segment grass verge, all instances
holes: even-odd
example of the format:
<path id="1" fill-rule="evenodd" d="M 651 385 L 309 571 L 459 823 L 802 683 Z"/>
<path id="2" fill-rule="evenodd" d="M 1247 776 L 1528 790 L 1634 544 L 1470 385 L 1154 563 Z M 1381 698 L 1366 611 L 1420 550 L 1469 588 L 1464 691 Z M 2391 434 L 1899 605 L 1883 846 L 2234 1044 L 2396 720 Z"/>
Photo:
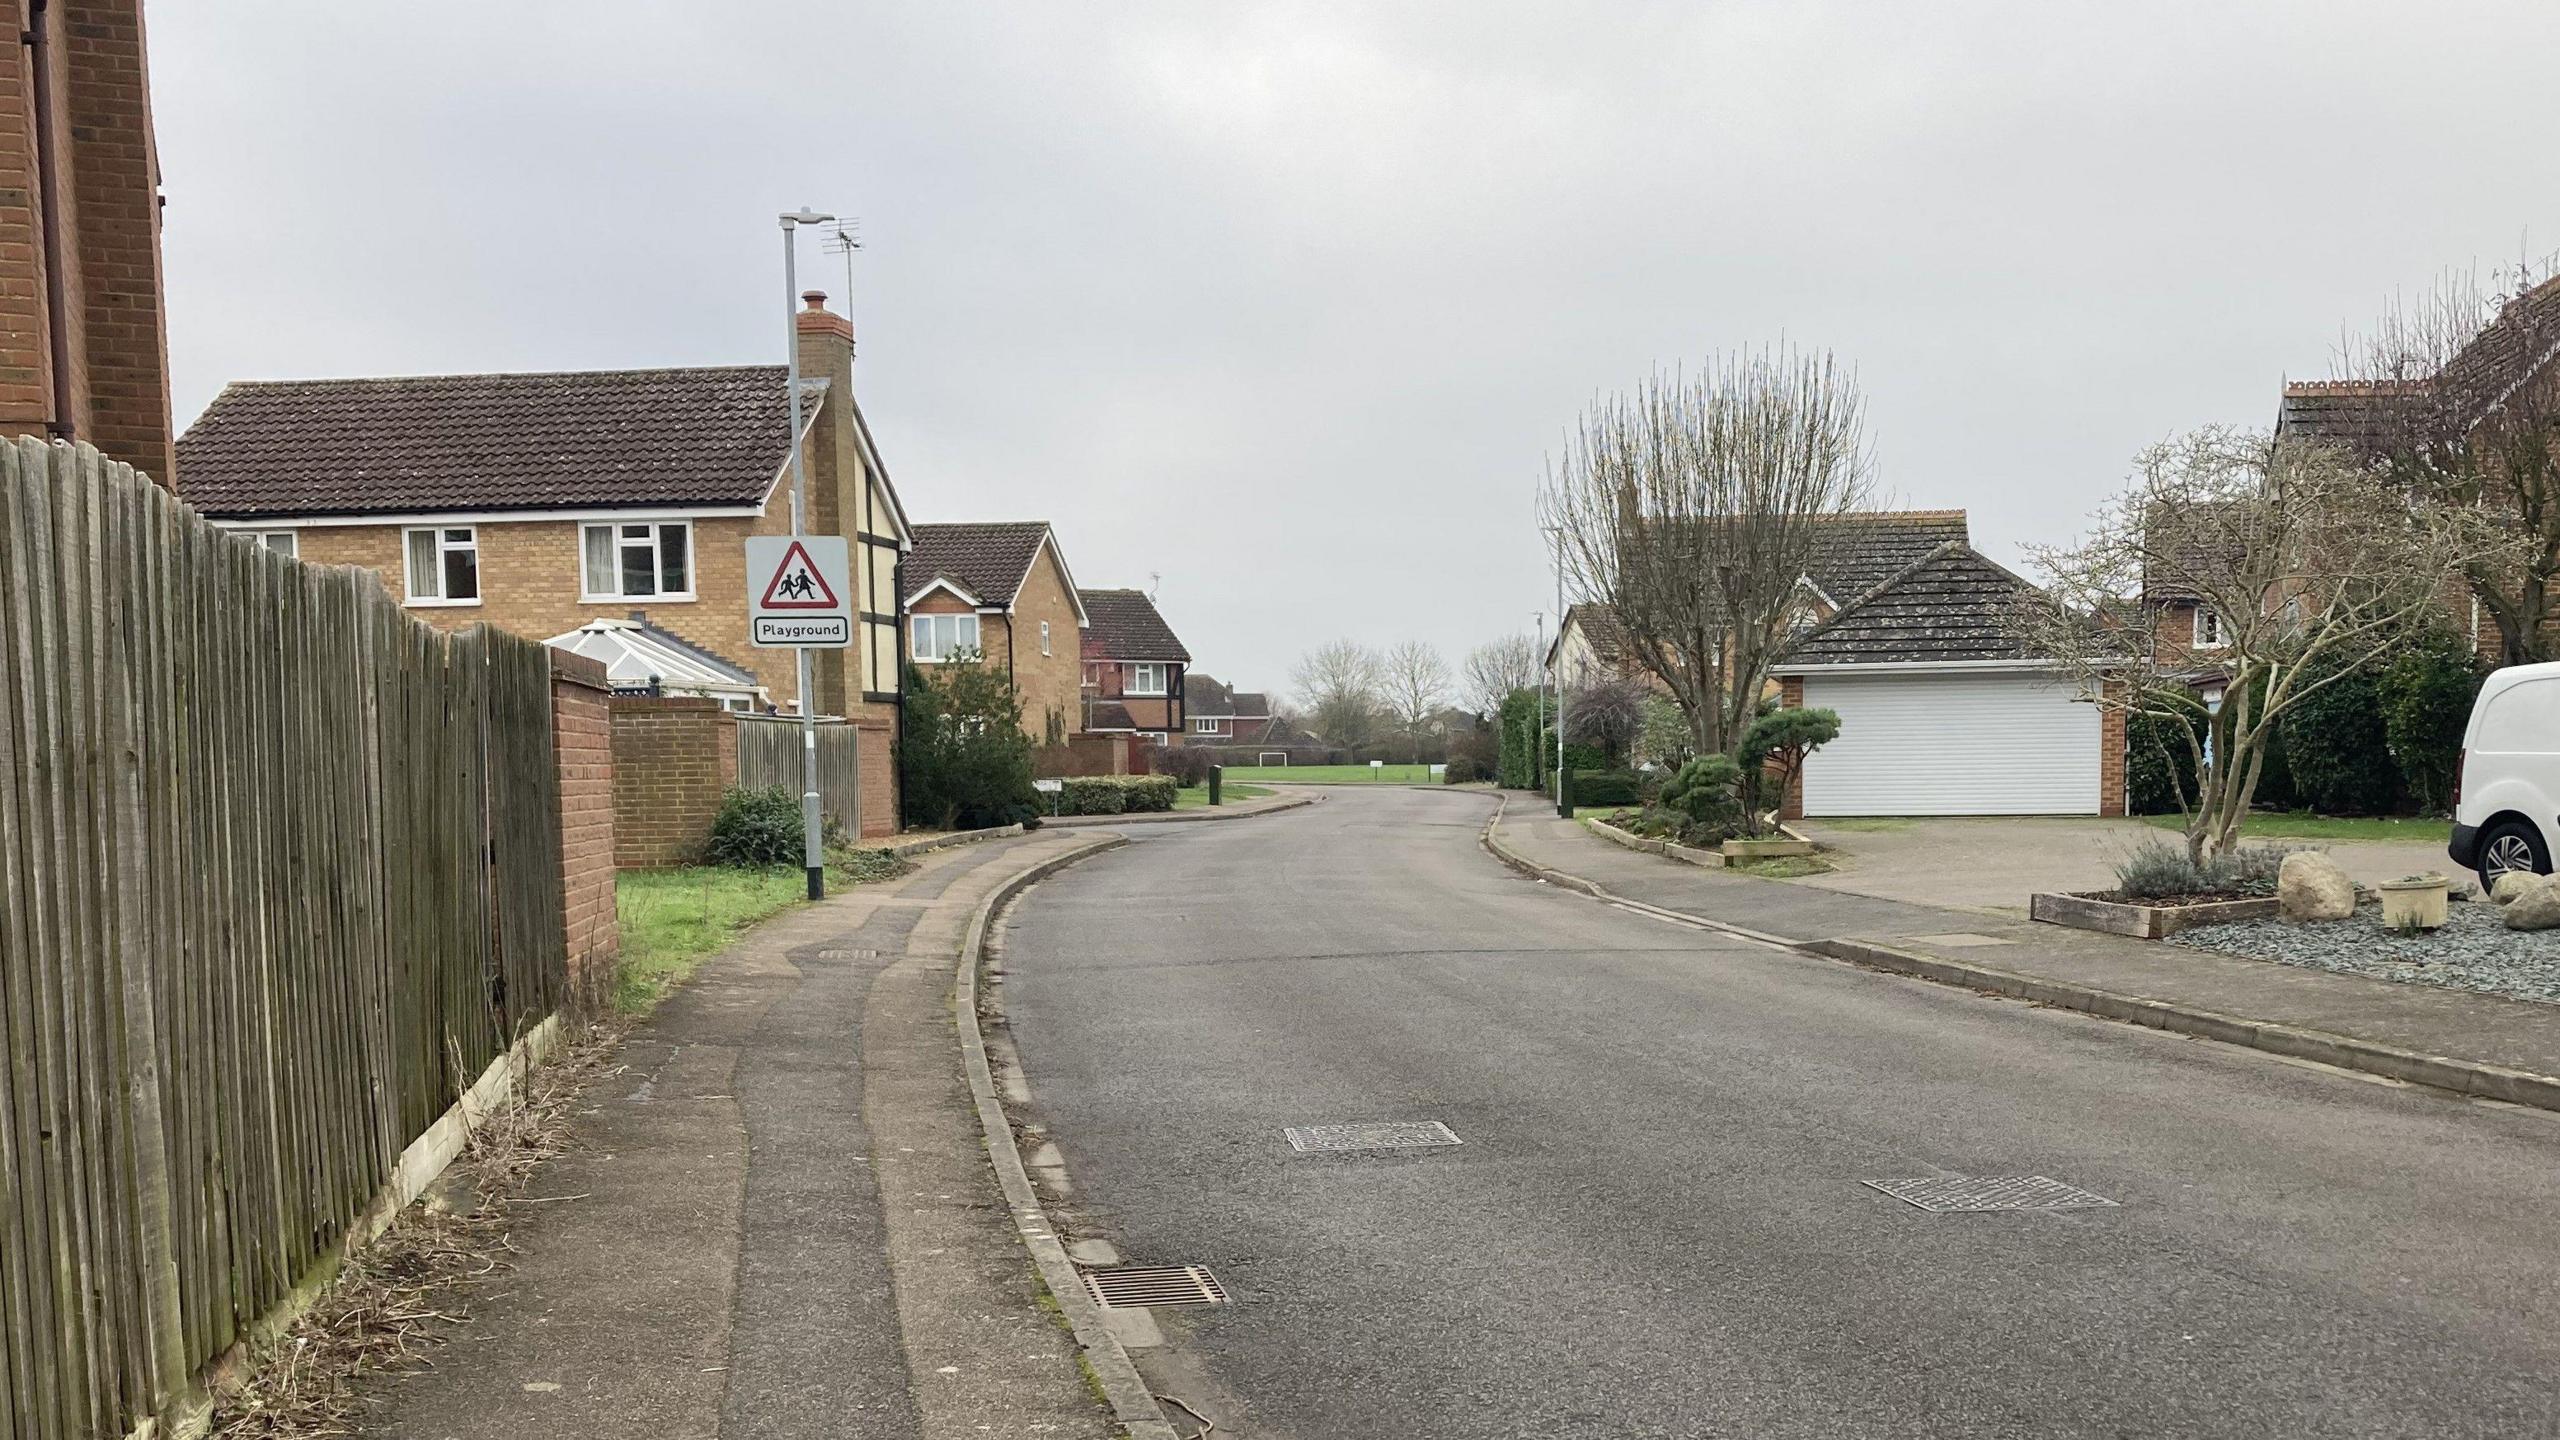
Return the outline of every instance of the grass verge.
<path id="1" fill-rule="evenodd" d="M 2450 842 L 2450 821 L 2409 817 L 2332 817 L 2303 812 L 2254 812 L 2243 822 L 2243 838 L 2322 840 L 2342 842 L 2386 842 L 2443 846 Z M 2185 822 L 2180 816 L 2141 816 L 2142 823 L 2173 832 L 2183 831 Z"/>
<path id="2" fill-rule="evenodd" d="M 1226 804 L 1269 796 L 1272 792 L 1263 786 L 1222 782 L 1222 799 Z M 1208 791 L 1205 785 L 1182 788 L 1176 792 L 1175 810 L 1188 810 L 1208 807 Z"/>
<path id="3" fill-rule="evenodd" d="M 617 1011 L 642 1015 L 745 928 L 806 900 L 806 873 L 792 866 L 753 870 L 706 866 L 622 872 L 617 876 L 617 915 L 622 950 L 614 998 Z M 830 852 L 828 876 L 830 889 L 883 881 L 905 873 L 914 866 L 881 850 L 839 848 Z"/>
<path id="4" fill-rule="evenodd" d="M 1228 787 L 1233 789 L 1239 776 L 1250 776 L 1253 781 L 1341 784 L 1376 783 L 1411 784 L 1433 784 L 1438 780 L 1425 764 L 1390 764 L 1375 768 L 1361 764 L 1355 765 L 1260 766 L 1231 766 L 1227 768 Z"/>

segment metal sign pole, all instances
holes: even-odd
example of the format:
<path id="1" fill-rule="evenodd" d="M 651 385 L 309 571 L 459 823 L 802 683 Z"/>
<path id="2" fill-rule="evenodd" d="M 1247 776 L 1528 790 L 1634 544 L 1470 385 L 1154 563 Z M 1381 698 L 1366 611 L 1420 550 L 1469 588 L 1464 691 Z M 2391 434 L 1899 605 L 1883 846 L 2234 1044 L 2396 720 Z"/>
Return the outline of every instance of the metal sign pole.
<path id="1" fill-rule="evenodd" d="M 786 287 L 786 342 L 789 431 L 788 444 L 792 472 L 791 533 L 795 539 L 805 534 L 806 510 L 798 340 L 795 226 L 822 223 L 832 218 L 804 209 L 798 213 L 781 215 Z M 808 898 L 814 902 L 824 896 L 823 839 L 810 648 L 804 645 L 795 647 L 802 747 L 804 855 Z"/>

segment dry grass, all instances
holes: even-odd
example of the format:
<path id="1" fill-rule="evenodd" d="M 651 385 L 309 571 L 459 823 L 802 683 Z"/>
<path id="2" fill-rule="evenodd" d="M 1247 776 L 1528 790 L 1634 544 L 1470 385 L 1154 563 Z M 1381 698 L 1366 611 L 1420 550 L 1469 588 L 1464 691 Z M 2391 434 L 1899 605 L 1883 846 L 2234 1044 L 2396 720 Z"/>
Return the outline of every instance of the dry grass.
<path id="1" fill-rule="evenodd" d="M 527 1213 L 526 1185 L 544 1163 L 566 1149 L 576 1104 L 586 1086 L 612 1073 L 621 1028 L 599 1024 L 571 1034 L 549 1062 L 517 1077 L 517 1102 L 483 1118 L 448 1171 L 373 1243 L 346 1261 L 335 1278 L 302 1316 L 260 1352 L 240 1385 L 217 1400 L 211 1433 L 222 1440 L 305 1440 L 364 1434 L 367 1408 L 361 1384 L 431 1369 L 444 1335 L 467 1319 L 474 1289 L 505 1273 L 514 1250 L 509 1232 Z"/>

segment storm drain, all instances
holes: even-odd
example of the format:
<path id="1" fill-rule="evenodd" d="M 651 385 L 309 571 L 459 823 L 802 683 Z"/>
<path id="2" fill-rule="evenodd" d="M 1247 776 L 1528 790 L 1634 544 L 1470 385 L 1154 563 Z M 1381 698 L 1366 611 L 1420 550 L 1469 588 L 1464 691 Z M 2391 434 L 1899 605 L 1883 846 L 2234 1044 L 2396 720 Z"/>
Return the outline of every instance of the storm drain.
<path id="1" fill-rule="evenodd" d="M 1463 1143 L 1444 1123 L 1434 1122 L 1381 1122 L 1287 1127 L 1284 1132 L 1291 1147 L 1298 1152 L 1325 1152 L 1453 1146 Z"/>
<path id="2" fill-rule="evenodd" d="M 2116 1206 L 2118 1202 L 2040 1175 L 1996 1177 L 1938 1177 L 1863 1181 L 1869 1186 L 1926 1211 L 1940 1213 L 2023 1211 Z"/>
<path id="3" fill-rule="evenodd" d="M 1096 1303 L 1107 1309 L 1129 1309 L 1157 1306 L 1226 1304 L 1228 1297 L 1212 1273 L 1201 1266 L 1128 1266 L 1085 1270 L 1081 1273 Z"/>

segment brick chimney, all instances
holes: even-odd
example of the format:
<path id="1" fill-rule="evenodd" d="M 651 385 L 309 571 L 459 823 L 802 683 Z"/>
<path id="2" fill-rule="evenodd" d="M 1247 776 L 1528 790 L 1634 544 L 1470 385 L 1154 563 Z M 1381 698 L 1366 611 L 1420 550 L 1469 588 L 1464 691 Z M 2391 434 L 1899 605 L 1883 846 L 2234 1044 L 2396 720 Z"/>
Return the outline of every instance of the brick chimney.
<path id="1" fill-rule="evenodd" d="M 839 339 L 849 354 L 854 340 L 853 327 L 848 319 L 826 309 L 826 293 L 817 289 L 802 292 L 805 309 L 796 316 L 804 358 L 804 368 L 809 368 L 807 358 L 810 353 L 811 337 L 823 335 Z"/>

